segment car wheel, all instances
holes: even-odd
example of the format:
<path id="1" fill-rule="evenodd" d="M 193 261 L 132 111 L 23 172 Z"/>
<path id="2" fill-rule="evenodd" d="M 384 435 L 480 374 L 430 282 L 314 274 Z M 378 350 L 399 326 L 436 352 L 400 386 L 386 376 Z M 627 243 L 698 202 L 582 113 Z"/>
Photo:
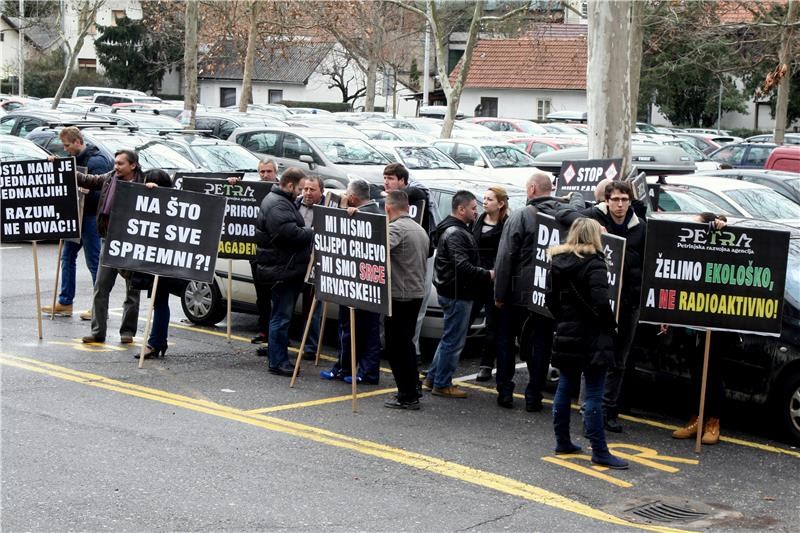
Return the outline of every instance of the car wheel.
<path id="1" fill-rule="evenodd" d="M 778 414 L 784 430 L 795 442 L 800 442 L 800 369 L 794 369 L 787 379 L 783 380 L 777 401 Z"/>
<path id="2" fill-rule="evenodd" d="M 187 285 L 181 301 L 183 310 L 187 318 L 192 322 L 199 325 L 210 326 L 214 326 L 225 317 L 227 311 L 226 302 L 222 297 L 215 281 L 211 284 L 194 281 L 190 281 Z"/>

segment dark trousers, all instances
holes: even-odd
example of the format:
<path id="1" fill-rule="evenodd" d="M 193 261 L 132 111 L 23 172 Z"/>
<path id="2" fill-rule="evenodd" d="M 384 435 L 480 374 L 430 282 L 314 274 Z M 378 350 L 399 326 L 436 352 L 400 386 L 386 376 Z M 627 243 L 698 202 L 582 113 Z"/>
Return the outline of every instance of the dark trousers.
<path id="1" fill-rule="evenodd" d="M 605 388 L 603 396 L 603 408 L 609 418 L 616 418 L 619 411 L 619 405 L 627 366 L 633 367 L 632 362 L 628 362 L 639 319 L 639 308 L 632 309 L 629 307 L 621 306 L 618 324 L 618 333 L 615 351 L 615 365 L 608 368 L 605 383 Z"/>
<path id="2" fill-rule="evenodd" d="M 253 261 L 250 262 L 254 286 L 256 291 L 256 299 L 258 314 L 258 332 L 264 336 L 268 336 L 269 328 L 271 312 L 272 288 L 273 283 L 267 284 L 261 283 L 257 281 L 257 263 Z"/>
<path id="3" fill-rule="evenodd" d="M 515 386 L 513 379 L 515 373 L 516 355 L 516 344 L 519 344 L 520 357 L 526 362 L 529 374 L 529 382 L 525 392 L 526 403 L 536 403 L 542 399 L 542 392 L 544 388 L 551 354 L 554 326 L 552 319 L 533 313 L 520 306 L 505 306 L 498 312 L 498 351 L 496 380 L 498 394 L 513 394 Z"/>
<path id="4" fill-rule="evenodd" d="M 398 401 L 415 401 L 418 397 L 419 374 L 413 337 L 416 323 L 416 318 L 422 303 L 422 298 L 417 299 L 405 300 L 392 299 L 392 316 L 386 316 L 384 320 L 384 328 L 386 352 L 398 390 Z"/>
<path id="5" fill-rule="evenodd" d="M 498 350 L 498 322 L 500 314 L 500 310 L 494 305 L 494 288 L 491 284 L 482 296 L 474 301 L 470 318 L 470 325 L 476 320 L 481 309 L 484 309 L 486 321 L 485 335 L 481 357 L 480 366 L 483 367 L 493 368 Z"/>
<path id="6" fill-rule="evenodd" d="M 380 314 L 362 310 L 355 310 L 356 330 L 356 356 L 359 367 L 357 375 L 368 381 L 378 382 L 380 375 Z M 351 365 L 351 348 L 350 309 L 340 305 L 338 326 L 339 340 L 339 359 L 333 367 L 333 372 L 340 372 L 345 376 L 352 374 Z"/>

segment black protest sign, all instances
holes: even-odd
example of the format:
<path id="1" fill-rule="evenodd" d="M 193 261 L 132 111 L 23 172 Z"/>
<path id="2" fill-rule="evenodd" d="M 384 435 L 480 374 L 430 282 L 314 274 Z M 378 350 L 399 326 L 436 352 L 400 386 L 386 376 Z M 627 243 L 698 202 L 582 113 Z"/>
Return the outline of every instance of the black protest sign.
<path id="1" fill-rule="evenodd" d="M 585 200 L 594 201 L 594 191 L 598 183 L 604 179 L 619 179 L 622 167 L 622 159 L 602 159 L 571 161 L 563 161 L 557 181 L 556 195 L 561 196 L 574 191 L 581 192 Z"/>
<path id="2" fill-rule="evenodd" d="M 764 334 L 776 336 L 780 335 L 790 233 L 744 227 L 728 226 L 719 231 L 712 231 L 707 224 L 650 219 L 648 226 L 644 264 L 640 321 L 655 323 Z"/>
<path id="3" fill-rule="evenodd" d="M 421 200 L 409 204 L 409 216 L 422 227 L 422 221 L 427 205 L 425 200 Z"/>
<path id="4" fill-rule="evenodd" d="M 260 206 L 263 200 L 273 187 L 274 182 L 252 181 L 241 181 L 232 185 L 225 180 L 189 177 L 184 176 L 181 181 L 181 186 L 183 190 L 223 196 L 228 199 L 225 214 L 222 235 L 219 242 L 218 253 L 218 258 L 241 259 L 253 259 L 256 255 L 256 239 L 255 228 Z"/>
<path id="5" fill-rule="evenodd" d="M 610 296 L 610 304 L 613 311 L 618 320 L 619 316 L 618 302 L 620 298 L 622 286 L 622 273 L 624 265 L 624 261 L 626 244 L 626 239 L 609 233 L 602 233 L 601 240 L 608 270 L 608 280 Z"/>
<path id="6" fill-rule="evenodd" d="M 74 159 L 70 157 L 52 161 L 42 160 L 0 162 L 0 241 L 5 242 L 14 242 L 80 238 L 80 219 Z"/>
<path id="7" fill-rule="evenodd" d="M 201 171 L 195 172 L 182 172 L 180 171 L 175 173 L 173 180 L 174 188 L 182 188 L 182 182 L 183 178 L 187 177 L 202 178 L 227 180 L 229 178 L 235 178 L 239 180 L 243 179 L 245 173 L 241 171 L 223 172 L 205 172 Z"/>
<path id="8" fill-rule="evenodd" d="M 356 212 L 351 216 L 343 209 L 314 206 L 314 248 L 316 297 L 320 300 L 391 316 L 390 264 L 388 242 L 388 226 L 386 215 Z"/>
<path id="9" fill-rule="evenodd" d="M 642 172 L 635 176 L 634 176 L 628 180 L 633 190 L 634 198 L 644 202 L 648 195 L 648 185 L 646 179 L 646 173 Z"/>
<path id="10" fill-rule="evenodd" d="M 113 201 L 110 222 L 102 253 L 102 265 L 114 268 L 211 283 L 213 277 L 227 199 L 223 197 L 167 188 L 148 189 L 144 185 L 119 181 Z"/>

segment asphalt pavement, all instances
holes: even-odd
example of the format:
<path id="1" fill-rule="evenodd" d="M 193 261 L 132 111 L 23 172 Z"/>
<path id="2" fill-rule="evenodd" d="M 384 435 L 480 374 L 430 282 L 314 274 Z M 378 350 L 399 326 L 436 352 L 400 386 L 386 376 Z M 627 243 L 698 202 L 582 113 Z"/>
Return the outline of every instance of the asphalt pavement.
<path id="1" fill-rule="evenodd" d="M 224 322 L 212 330 L 186 323 L 177 298 L 173 297 L 169 349 L 165 359 L 149 360 L 138 370 L 135 358 L 141 338 L 133 345 L 119 345 L 118 331 L 124 284 L 120 278 L 111 298 L 112 309 L 106 344 L 84 346 L 79 339 L 89 333 L 89 323 L 80 321 L 78 314 L 91 306 L 90 278 L 81 257 L 78 262 L 78 293 L 72 318 L 43 319 L 43 339 L 38 340 L 34 270 L 30 244 L 0 246 L 0 408 L 1 526 L 3 531 L 197 531 L 354 531 L 800 531 L 800 449 L 773 439 L 755 423 L 731 429 L 722 423 L 723 442 L 694 454 L 693 442 L 672 440 L 669 433 L 683 422 L 673 412 L 651 409 L 624 416 L 625 433 L 607 435 L 612 449 L 632 462 L 629 471 L 615 471 L 592 466 L 585 455 L 555 457 L 549 403 L 541 413 L 527 413 L 520 395 L 513 410 L 497 407 L 492 382 L 478 383 L 469 378 L 477 371 L 477 358 L 464 359 L 457 373 L 470 396 L 464 400 L 424 396 L 420 412 L 398 411 L 382 407 L 395 384 L 385 362 L 380 384 L 360 386 L 356 414 L 352 410 L 349 384 L 319 380 L 318 372 L 329 365 L 335 348 L 325 345 L 320 368 L 304 361 L 295 388 L 289 389 L 289 379 L 267 373 L 266 362 L 249 342 L 256 325 L 255 317 L 237 313 L 232 318 L 233 339 L 226 339 Z M 43 306 L 52 302 L 56 261 L 56 244 L 38 245 Z M 574 440 L 587 447 L 576 412 L 572 413 Z M 516 378 L 519 393 L 528 381 L 524 366 Z M 143 328 L 146 309 L 144 297 L 139 320 Z"/>

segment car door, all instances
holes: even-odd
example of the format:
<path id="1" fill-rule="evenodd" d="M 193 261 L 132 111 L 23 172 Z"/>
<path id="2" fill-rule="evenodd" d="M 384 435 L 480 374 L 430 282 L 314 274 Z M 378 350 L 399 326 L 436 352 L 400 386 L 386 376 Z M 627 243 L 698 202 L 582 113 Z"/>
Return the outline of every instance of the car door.
<path id="1" fill-rule="evenodd" d="M 742 145 L 731 145 L 723 148 L 714 154 L 712 159 L 720 163 L 725 163 L 734 168 L 738 168 L 742 166 L 742 162 L 744 158 L 747 147 Z"/>
<path id="2" fill-rule="evenodd" d="M 770 154 L 774 148 L 773 146 L 769 146 L 751 145 L 745 155 L 741 163 L 741 167 L 752 168 L 763 168 Z"/>
<path id="3" fill-rule="evenodd" d="M 255 131 L 253 132 L 245 133 L 237 136 L 236 142 L 245 148 L 263 157 L 277 158 L 280 154 L 280 142 L 282 133 L 274 131 Z"/>

